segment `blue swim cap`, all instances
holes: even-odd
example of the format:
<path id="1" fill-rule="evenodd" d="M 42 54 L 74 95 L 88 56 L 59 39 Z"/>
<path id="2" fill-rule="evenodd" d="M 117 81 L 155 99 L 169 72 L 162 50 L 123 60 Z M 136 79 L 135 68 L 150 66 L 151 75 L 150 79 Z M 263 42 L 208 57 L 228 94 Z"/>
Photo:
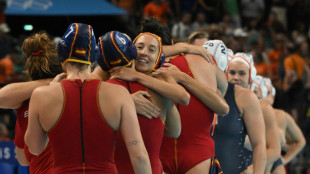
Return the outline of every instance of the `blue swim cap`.
<path id="1" fill-rule="evenodd" d="M 90 25 L 79 23 L 72 23 L 67 29 L 58 45 L 58 55 L 63 65 L 67 62 L 74 62 L 86 64 L 90 64 L 95 61 L 95 53 L 96 41 L 92 26 Z"/>
<path id="2" fill-rule="evenodd" d="M 132 60 L 136 58 L 137 56 L 137 51 L 135 46 L 132 42 L 128 36 L 118 31 L 111 31 L 107 33 L 100 37 L 97 45 L 99 50 L 98 53 L 97 57 L 97 61 L 100 67 L 105 71 L 107 71 L 114 67 L 119 66 L 129 66 L 132 64 Z"/>

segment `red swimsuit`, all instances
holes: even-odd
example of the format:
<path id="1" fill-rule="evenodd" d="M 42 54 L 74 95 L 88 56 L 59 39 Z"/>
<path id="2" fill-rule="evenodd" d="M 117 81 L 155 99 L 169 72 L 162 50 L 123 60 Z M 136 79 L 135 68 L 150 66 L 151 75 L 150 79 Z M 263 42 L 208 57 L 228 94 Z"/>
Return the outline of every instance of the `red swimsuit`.
<path id="1" fill-rule="evenodd" d="M 181 118 L 182 129 L 180 137 L 176 139 L 167 137 L 164 136 L 163 142 L 162 144 L 160 157 L 164 167 L 164 171 L 170 174 L 183 174 L 185 173 L 198 164 L 214 156 L 215 154 L 214 143 L 210 135 L 210 130 L 212 123 L 214 112 L 204 105 L 199 99 L 194 96 L 191 92 L 187 91 L 191 96 L 191 98 L 188 106 L 179 105 L 179 111 Z M 194 78 L 192 73 L 186 60 L 184 56 L 180 55 L 172 60 L 171 58 L 171 63 L 177 66 L 181 71 L 186 73 Z"/>
<path id="2" fill-rule="evenodd" d="M 100 110 L 98 96 L 101 81 L 97 80 L 85 80 L 83 83 L 79 80 L 65 80 L 61 81 L 64 94 L 64 100 L 63 111 L 54 127 L 48 133 L 49 138 L 53 151 L 54 159 L 55 163 L 53 171 L 55 173 L 74 173 L 101 174 L 103 173 L 116 174 L 117 172 L 113 157 L 117 133 L 106 123 Z"/>
<path id="3" fill-rule="evenodd" d="M 22 106 L 18 109 L 16 110 L 17 112 L 17 117 L 15 129 L 15 134 L 14 143 L 16 147 L 23 149 L 26 157 L 29 163 L 29 173 L 33 174 L 37 174 L 48 173 L 46 174 L 52 173 L 53 164 L 54 164 L 51 147 L 49 143 L 42 153 L 38 156 L 33 155 L 29 152 L 28 147 L 24 142 L 24 136 L 27 128 L 28 122 L 28 116 L 29 100 L 25 102 L 24 102 Z"/>
<path id="4" fill-rule="evenodd" d="M 162 140 L 164 132 L 164 125 L 162 119 L 158 118 L 149 119 L 145 117 L 138 114 L 138 119 L 143 140 L 150 159 L 153 174 L 162 174 L 163 168 L 159 157 Z M 117 168 L 119 174 L 134 174 L 134 172 L 130 160 L 126 146 L 123 139 L 119 133 L 117 140 L 115 151 L 115 160 Z M 138 83 L 134 82 L 129 82 L 114 80 L 108 80 L 107 82 L 121 85 L 128 89 L 130 93 L 134 93 L 140 90 L 142 91 L 146 91 L 146 87 Z"/>

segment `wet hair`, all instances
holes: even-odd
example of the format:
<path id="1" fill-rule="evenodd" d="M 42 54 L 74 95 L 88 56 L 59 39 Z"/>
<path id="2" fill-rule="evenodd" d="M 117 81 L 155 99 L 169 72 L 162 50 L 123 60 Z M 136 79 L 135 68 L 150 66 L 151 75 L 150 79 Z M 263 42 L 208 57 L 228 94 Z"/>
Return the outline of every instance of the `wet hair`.
<path id="1" fill-rule="evenodd" d="M 56 45 L 54 43 L 49 37 L 47 33 L 43 32 L 39 32 L 34 34 L 29 37 L 23 42 L 22 49 L 23 55 L 25 59 L 26 63 L 25 64 L 25 71 L 29 77 L 33 80 L 43 79 L 48 78 L 52 78 L 56 76 L 58 74 L 62 72 L 62 67 L 59 60 L 57 53 Z"/>
<path id="2" fill-rule="evenodd" d="M 172 37 L 169 29 L 168 26 L 161 24 L 157 19 L 153 18 L 145 18 L 141 23 L 139 33 L 142 33 L 147 32 L 152 33 L 160 37 L 161 37 L 163 46 L 164 45 L 172 45 Z"/>

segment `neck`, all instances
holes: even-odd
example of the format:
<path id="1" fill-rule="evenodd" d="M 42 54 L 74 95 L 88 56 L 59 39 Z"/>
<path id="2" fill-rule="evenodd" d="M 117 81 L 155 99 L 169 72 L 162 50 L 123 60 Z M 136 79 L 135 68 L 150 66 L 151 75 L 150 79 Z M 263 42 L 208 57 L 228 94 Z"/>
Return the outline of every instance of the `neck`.
<path id="1" fill-rule="evenodd" d="M 67 75 L 67 79 L 81 79 L 83 81 L 86 79 L 92 79 L 91 70 L 90 71 L 90 66 L 88 66 L 82 69 L 79 68 L 71 65 L 67 63 L 65 67 L 66 69 Z"/>

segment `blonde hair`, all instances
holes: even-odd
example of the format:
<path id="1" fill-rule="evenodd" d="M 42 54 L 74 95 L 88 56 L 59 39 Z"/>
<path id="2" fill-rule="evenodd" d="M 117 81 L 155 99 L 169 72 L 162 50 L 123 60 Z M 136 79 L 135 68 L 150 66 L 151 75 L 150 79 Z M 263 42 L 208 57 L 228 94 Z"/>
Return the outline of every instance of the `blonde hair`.
<path id="1" fill-rule="evenodd" d="M 195 39 L 202 38 L 206 38 L 207 40 L 209 36 L 207 32 L 201 31 L 195 31 L 197 32 L 193 32 L 188 38 L 187 42 L 191 44 L 193 43 Z"/>
<path id="2" fill-rule="evenodd" d="M 62 68 L 58 58 L 56 46 L 53 42 L 49 37 L 47 33 L 43 32 L 39 32 L 34 34 L 26 39 L 23 43 L 22 48 L 23 55 L 26 60 L 25 68 L 25 72 L 34 80 L 46 78 L 51 78 L 62 72 Z"/>

